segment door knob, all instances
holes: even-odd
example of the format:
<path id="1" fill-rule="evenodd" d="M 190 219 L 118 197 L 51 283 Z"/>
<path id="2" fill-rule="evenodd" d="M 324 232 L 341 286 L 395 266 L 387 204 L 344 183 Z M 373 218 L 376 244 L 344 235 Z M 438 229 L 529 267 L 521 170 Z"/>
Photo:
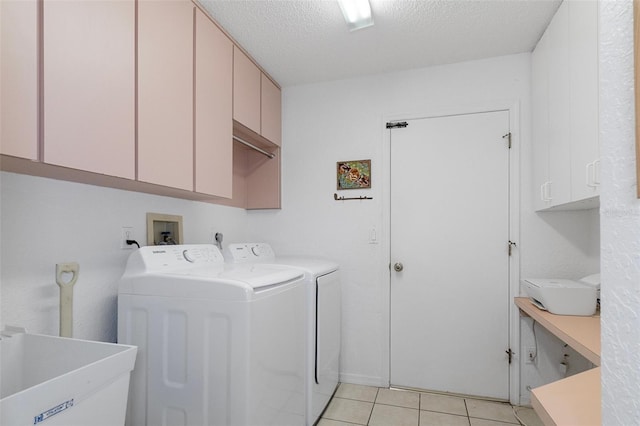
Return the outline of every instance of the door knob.
<path id="1" fill-rule="evenodd" d="M 403 264 L 399 262 L 398 262 L 394 264 L 394 270 L 397 272 L 399 272 L 403 270 Z"/>

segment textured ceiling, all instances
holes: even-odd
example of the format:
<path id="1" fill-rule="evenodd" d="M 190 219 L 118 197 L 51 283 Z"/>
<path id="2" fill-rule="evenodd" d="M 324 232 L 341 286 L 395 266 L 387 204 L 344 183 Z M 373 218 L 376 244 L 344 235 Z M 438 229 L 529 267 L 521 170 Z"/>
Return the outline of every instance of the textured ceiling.
<path id="1" fill-rule="evenodd" d="M 561 0 L 370 0 L 375 26 L 349 33 L 337 1 L 327 0 L 198 0 L 238 43 L 283 87 L 321 81 L 334 80 L 369 74 L 375 74 L 531 51 L 559 6 Z"/>

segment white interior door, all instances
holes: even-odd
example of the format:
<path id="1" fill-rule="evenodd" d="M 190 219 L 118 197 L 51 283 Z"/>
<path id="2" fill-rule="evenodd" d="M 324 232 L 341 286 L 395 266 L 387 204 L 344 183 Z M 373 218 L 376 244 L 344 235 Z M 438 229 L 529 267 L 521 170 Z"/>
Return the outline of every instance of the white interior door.
<path id="1" fill-rule="evenodd" d="M 392 129 L 390 142 L 391 174 L 391 328 L 390 379 L 393 386 L 407 387 L 505 399 L 509 399 L 509 368 L 507 355 L 509 336 L 509 159 L 508 138 L 502 137 L 509 132 L 509 111 L 499 111 L 410 120 L 407 128 Z M 394 264 L 402 264 L 402 271 L 395 272 Z"/>

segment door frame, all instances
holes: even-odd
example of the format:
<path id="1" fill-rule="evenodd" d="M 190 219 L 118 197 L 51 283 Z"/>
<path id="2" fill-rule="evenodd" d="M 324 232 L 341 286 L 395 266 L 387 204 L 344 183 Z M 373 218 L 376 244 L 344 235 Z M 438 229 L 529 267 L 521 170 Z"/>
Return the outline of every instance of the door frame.
<path id="1" fill-rule="evenodd" d="M 381 293 L 381 324 L 382 338 L 381 358 L 382 386 L 390 386 L 391 316 L 391 304 L 390 237 L 391 206 L 390 187 L 391 169 L 390 146 L 390 130 L 385 128 L 388 121 L 399 121 L 498 111 L 508 111 L 512 145 L 509 160 L 509 240 L 516 242 L 517 246 L 509 260 L 509 346 L 515 354 L 509 369 L 509 403 L 516 405 L 520 403 L 520 327 L 519 310 L 512 301 L 519 294 L 520 266 L 520 200 L 521 195 L 520 180 L 520 152 L 522 141 L 520 126 L 520 101 L 492 101 L 484 104 L 453 107 L 444 107 L 418 112 L 383 115 L 381 122 L 382 136 L 382 211 L 381 272 L 383 289 Z"/>

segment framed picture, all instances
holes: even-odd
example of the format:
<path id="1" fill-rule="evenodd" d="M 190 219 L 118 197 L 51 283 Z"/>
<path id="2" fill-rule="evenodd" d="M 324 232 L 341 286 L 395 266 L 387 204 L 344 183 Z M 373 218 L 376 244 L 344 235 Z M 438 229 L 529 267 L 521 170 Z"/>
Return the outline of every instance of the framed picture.
<path id="1" fill-rule="evenodd" d="M 337 162 L 337 190 L 354 189 L 360 189 L 371 188 L 371 160 L 357 160 L 355 161 L 345 161 Z"/>

